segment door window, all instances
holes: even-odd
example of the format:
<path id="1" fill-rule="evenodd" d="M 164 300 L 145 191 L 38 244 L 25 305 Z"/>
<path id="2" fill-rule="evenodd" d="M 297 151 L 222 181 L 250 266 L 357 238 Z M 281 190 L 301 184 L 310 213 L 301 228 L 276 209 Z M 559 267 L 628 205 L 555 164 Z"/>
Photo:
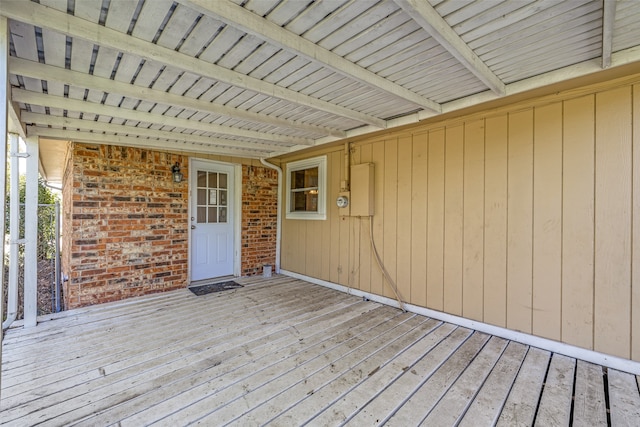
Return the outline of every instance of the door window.
<path id="1" fill-rule="evenodd" d="M 197 171 L 197 204 L 196 208 L 197 212 L 196 218 L 198 223 L 228 223 L 228 207 L 227 203 L 228 197 L 228 175 L 224 173 L 201 171 Z"/>

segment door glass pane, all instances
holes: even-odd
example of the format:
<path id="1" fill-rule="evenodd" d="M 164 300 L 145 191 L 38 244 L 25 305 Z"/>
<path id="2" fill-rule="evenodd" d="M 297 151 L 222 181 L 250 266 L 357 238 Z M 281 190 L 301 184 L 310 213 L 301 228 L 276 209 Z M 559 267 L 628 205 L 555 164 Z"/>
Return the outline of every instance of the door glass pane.
<path id="1" fill-rule="evenodd" d="M 209 173 L 208 186 L 210 188 L 216 188 L 218 187 L 217 183 L 217 179 L 218 175 L 219 174 L 211 172 Z"/>
<path id="2" fill-rule="evenodd" d="M 228 211 L 228 191 L 227 187 L 228 181 L 228 174 L 202 171 L 197 171 L 197 193 L 196 206 L 197 210 L 196 215 L 198 223 L 210 223 L 227 222 Z"/>
<path id="3" fill-rule="evenodd" d="M 211 223 L 216 223 L 217 221 L 217 208 L 213 207 L 209 207 L 208 210 L 208 222 Z"/>
<path id="4" fill-rule="evenodd" d="M 197 174 L 197 187 L 205 187 L 208 185 L 206 184 L 207 178 L 207 172 L 205 171 L 198 171 Z"/>
<path id="5" fill-rule="evenodd" d="M 206 213 L 206 208 L 204 207 L 197 207 L 197 223 L 205 223 L 207 222 Z"/>
<path id="6" fill-rule="evenodd" d="M 206 189 L 198 189 L 197 192 L 197 205 L 201 206 L 202 205 L 206 205 Z"/>

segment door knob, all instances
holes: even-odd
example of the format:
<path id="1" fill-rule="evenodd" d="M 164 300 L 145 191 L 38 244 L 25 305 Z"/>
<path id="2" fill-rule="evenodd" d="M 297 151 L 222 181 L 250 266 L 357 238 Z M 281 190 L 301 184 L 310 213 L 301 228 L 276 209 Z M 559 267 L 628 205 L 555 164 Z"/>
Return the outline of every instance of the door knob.
<path id="1" fill-rule="evenodd" d="M 191 225 L 191 229 L 195 229 L 197 227 L 195 225 Z"/>

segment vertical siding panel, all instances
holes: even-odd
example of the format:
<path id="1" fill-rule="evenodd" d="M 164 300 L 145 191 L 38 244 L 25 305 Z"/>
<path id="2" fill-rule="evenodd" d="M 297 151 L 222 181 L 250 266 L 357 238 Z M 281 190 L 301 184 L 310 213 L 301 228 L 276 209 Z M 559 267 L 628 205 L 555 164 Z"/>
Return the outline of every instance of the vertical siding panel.
<path id="1" fill-rule="evenodd" d="M 396 263 L 397 257 L 397 221 L 398 199 L 397 195 L 398 187 L 398 138 L 385 140 L 385 152 L 384 195 L 383 242 L 379 245 L 383 247 L 383 255 L 381 255 L 385 267 L 391 279 L 397 283 L 397 267 Z M 392 298 L 395 296 L 391 288 L 392 284 L 386 283 L 383 289 L 383 295 Z M 401 294 L 402 299 L 407 299 L 408 295 Z"/>
<path id="2" fill-rule="evenodd" d="M 359 276 L 358 272 L 360 268 L 360 218 L 353 217 L 349 219 L 350 254 L 349 259 L 349 286 L 360 290 Z M 351 148 L 350 165 L 358 164 L 361 162 L 360 147 Z M 335 200 L 330 201 L 335 204 Z M 350 189 L 351 187 L 351 181 L 350 183 Z"/>
<path id="3" fill-rule="evenodd" d="M 506 271 L 507 247 L 507 115 L 486 119 L 485 172 L 485 236 L 484 259 L 484 321 L 496 325 L 506 327 Z"/>
<path id="4" fill-rule="evenodd" d="M 444 280 L 445 284 L 444 295 L 444 310 L 449 313 L 457 315 L 462 315 L 462 268 L 463 218 L 463 189 L 464 181 L 463 177 L 464 145 L 464 126 L 446 128 L 445 153 L 445 238 Z"/>
<path id="5" fill-rule="evenodd" d="M 399 139 L 398 144 L 398 168 L 397 215 L 397 249 L 396 266 L 397 264 L 396 280 L 399 292 L 402 298 L 406 301 L 412 301 L 411 276 L 411 262 L 412 232 L 411 228 L 412 220 L 412 155 L 413 137 L 404 137 Z"/>
<path id="6" fill-rule="evenodd" d="M 426 259 L 427 243 L 427 203 L 428 193 L 427 189 L 428 133 L 414 135 L 413 142 L 412 187 L 412 206 L 411 227 L 412 231 L 411 254 L 411 303 L 422 306 L 428 306 L 428 288 Z"/>
<path id="7" fill-rule="evenodd" d="M 563 235 L 562 250 L 562 341 L 591 349 L 593 345 L 593 267 L 594 243 L 594 95 L 564 102 L 563 127 L 563 219 L 562 231 Z"/>
<path id="8" fill-rule="evenodd" d="M 428 210 L 427 219 L 428 223 L 427 230 L 427 299 L 430 308 L 443 311 L 444 289 L 444 190 L 445 154 L 445 129 L 439 129 L 429 133 L 428 160 Z"/>
<path id="9" fill-rule="evenodd" d="M 302 274 L 307 274 L 306 258 L 306 254 L 308 250 L 309 244 L 307 238 L 307 230 L 308 222 L 303 220 L 296 220 L 298 224 L 297 227 L 297 233 L 296 237 L 298 250 L 295 257 L 295 262 L 299 269 Z"/>
<path id="10" fill-rule="evenodd" d="M 533 304 L 533 334 L 552 339 L 559 340 L 561 336 L 560 329 L 561 321 L 562 227 L 562 103 L 558 103 L 534 109 L 534 203 Z"/>
<path id="11" fill-rule="evenodd" d="M 335 171 L 331 160 L 333 155 L 327 154 L 327 202 L 326 206 L 327 216 L 326 220 L 320 221 L 321 225 L 321 236 L 318 236 L 322 246 L 322 252 L 319 261 L 321 265 L 320 274 L 319 278 L 328 281 L 332 281 L 332 254 L 333 250 L 332 241 L 333 217 L 338 214 L 330 200 L 334 200 L 333 196 L 335 189 Z"/>
<path id="12" fill-rule="evenodd" d="M 328 190 L 327 210 L 332 212 L 328 218 L 330 222 L 330 233 L 331 239 L 330 248 L 330 264 L 329 269 L 330 277 L 330 281 L 334 283 L 340 283 L 340 278 L 341 260 L 340 256 L 341 250 L 340 244 L 341 244 L 340 234 L 341 230 L 340 219 L 336 205 L 332 203 L 337 197 L 340 187 L 340 182 L 343 166 L 343 153 L 339 151 L 327 155 L 328 168 L 332 171 L 327 180 Z"/>
<path id="13" fill-rule="evenodd" d="M 484 227 L 484 120 L 479 120 L 465 125 L 464 161 L 464 220 L 463 239 L 464 243 L 463 250 L 463 316 L 475 320 L 483 320 L 483 287 Z"/>
<path id="14" fill-rule="evenodd" d="M 632 124 L 633 138 L 633 239 L 632 280 L 631 284 L 632 288 L 631 309 L 632 316 L 631 323 L 631 358 L 636 361 L 640 361 L 640 84 L 633 86 L 633 120 Z"/>
<path id="15" fill-rule="evenodd" d="M 596 227 L 595 282 L 595 329 L 594 342 L 595 350 L 602 351 L 622 357 L 630 357 L 630 305 L 631 211 L 631 106 L 630 87 L 626 87 L 596 94 L 596 188 L 595 223 Z"/>
<path id="16" fill-rule="evenodd" d="M 312 221 L 305 221 L 306 225 L 307 240 L 307 246 L 305 262 L 306 268 L 306 274 L 312 277 L 320 277 L 321 273 L 322 244 L 321 241 L 322 238 L 321 234 L 322 226 L 325 221 L 319 221 L 316 220 Z"/>
<path id="17" fill-rule="evenodd" d="M 532 310 L 532 263 L 533 165 L 533 117 L 532 110 L 527 110 L 509 115 L 508 176 L 508 241 L 507 264 L 507 327 L 531 334 Z"/>
<path id="18" fill-rule="evenodd" d="M 360 237 L 360 264 L 358 273 L 359 277 L 360 289 L 367 292 L 371 292 L 371 280 L 372 256 L 369 236 L 370 234 L 370 222 L 373 218 L 361 218 L 358 222 L 360 229 L 359 233 Z M 372 151 L 372 144 L 367 144 L 362 146 L 360 150 L 361 160 L 362 163 L 369 163 L 373 162 Z M 374 166 L 374 174 L 379 173 Z"/>
<path id="19" fill-rule="evenodd" d="M 282 251 L 281 258 L 281 268 L 292 271 L 299 272 L 294 261 L 294 256 L 297 246 L 297 240 L 296 236 L 297 232 L 297 222 L 293 220 L 287 220 L 283 220 L 282 234 L 281 238 L 282 242 L 281 251 Z"/>
<path id="20" fill-rule="evenodd" d="M 379 141 L 372 144 L 372 156 L 375 172 L 375 185 L 374 215 L 371 220 L 373 221 L 373 236 L 379 255 L 384 258 L 384 208 L 385 202 L 384 198 L 385 194 L 385 171 L 386 167 L 385 150 L 385 141 Z M 370 262 L 371 268 L 371 292 L 379 295 L 383 295 L 385 286 L 384 283 L 383 275 L 372 253 Z"/>
<path id="21" fill-rule="evenodd" d="M 339 216 L 339 246 L 336 247 L 340 257 L 339 270 L 339 279 L 338 283 L 344 286 L 350 286 L 350 266 L 351 220 L 349 216 Z M 345 153 L 343 149 L 336 153 L 337 155 L 334 159 L 335 167 L 340 169 L 340 184 L 348 179 L 345 169 Z M 342 185 L 338 185 L 336 193 L 334 197 L 326 202 L 332 205 L 332 208 L 337 210 L 335 202 L 337 196 L 337 192 L 342 189 Z"/>

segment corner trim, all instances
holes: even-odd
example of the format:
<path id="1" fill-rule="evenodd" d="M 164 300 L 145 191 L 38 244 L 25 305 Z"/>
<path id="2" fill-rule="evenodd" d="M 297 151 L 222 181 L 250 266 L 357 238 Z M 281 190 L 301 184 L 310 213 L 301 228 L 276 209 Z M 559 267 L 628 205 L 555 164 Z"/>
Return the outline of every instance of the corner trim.
<path id="1" fill-rule="evenodd" d="M 589 362 L 636 375 L 640 375 L 640 362 L 633 361 L 564 343 L 501 327 L 434 310 L 411 304 L 405 303 L 404 307 L 407 311 L 489 334 L 520 343 Z M 399 308 L 397 300 L 351 288 L 341 285 L 282 269 L 281 274 L 326 287 L 352 295 L 365 298 L 375 302 Z"/>

